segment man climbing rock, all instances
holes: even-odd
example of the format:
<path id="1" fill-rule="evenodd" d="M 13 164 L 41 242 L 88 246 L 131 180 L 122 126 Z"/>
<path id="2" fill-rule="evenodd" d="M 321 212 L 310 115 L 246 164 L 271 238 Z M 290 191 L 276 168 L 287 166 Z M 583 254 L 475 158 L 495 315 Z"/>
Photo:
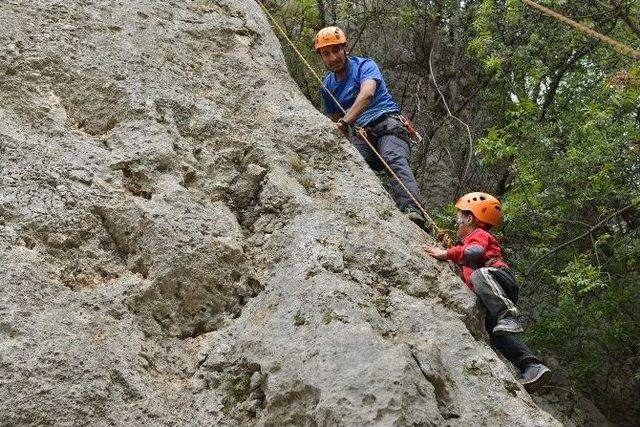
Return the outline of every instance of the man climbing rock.
<path id="1" fill-rule="evenodd" d="M 325 87 L 320 90 L 324 101 L 324 113 L 336 123 L 338 128 L 351 142 L 374 171 L 381 171 L 384 167 L 369 145 L 356 134 L 354 126 L 360 127 L 365 130 L 372 145 L 417 200 L 420 196 L 417 183 L 409 164 L 410 150 L 410 135 L 399 115 L 399 109 L 389 93 L 382 75 L 377 65 L 372 59 L 348 55 L 347 40 L 343 31 L 336 27 L 326 27 L 318 32 L 315 41 L 315 48 L 321 58 L 328 73 L 324 80 Z M 419 209 L 396 180 L 391 178 L 391 190 L 397 206 L 415 223 L 423 228 L 425 219 Z"/>

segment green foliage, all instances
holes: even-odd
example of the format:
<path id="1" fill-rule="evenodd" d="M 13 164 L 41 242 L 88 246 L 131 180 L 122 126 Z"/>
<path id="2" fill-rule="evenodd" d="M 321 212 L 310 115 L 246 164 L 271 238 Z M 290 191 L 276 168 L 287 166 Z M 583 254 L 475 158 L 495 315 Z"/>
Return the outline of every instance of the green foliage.
<path id="1" fill-rule="evenodd" d="M 498 73 L 501 69 L 502 64 L 502 60 L 497 56 L 496 55 L 492 55 L 487 58 L 486 58 L 484 63 L 484 67 L 487 72 L 487 73 L 492 75 Z"/>
<path id="2" fill-rule="evenodd" d="M 406 27 L 411 26 L 415 21 L 419 15 L 417 8 L 415 6 L 408 4 L 402 4 L 398 9 L 398 19 L 400 23 Z"/>
<path id="3" fill-rule="evenodd" d="M 273 12 L 280 24 L 285 30 L 288 36 L 294 43 L 299 52 L 301 52 L 305 59 L 320 77 L 324 73 L 321 61 L 314 49 L 315 34 L 324 26 L 320 18 L 319 10 L 315 0 L 290 0 L 280 4 L 278 9 Z M 319 92 L 319 84 L 294 51 L 277 30 L 276 35 L 281 39 L 281 43 L 288 68 L 292 76 L 304 94 L 316 107 L 320 106 L 321 100 Z"/>
<path id="4" fill-rule="evenodd" d="M 640 299 L 640 291 L 635 283 L 608 281 L 603 274 L 591 265 L 585 257 L 581 257 L 570 264 L 557 279 L 558 289 L 558 304 L 554 314 L 536 323 L 528 332 L 528 337 L 536 348 L 560 354 L 563 360 L 563 367 L 570 370 L 584 383 L 597 388 L 602 381 L 608 381 L 616 377 L 615 370 L 627 366 L 631 375 L 637 375 L 640 371 L 638 367 L 640 347 L 637 338 L 640 333 L 640 318 L 634 304 Z"/>
<path id="5" fill-rule="evenodd" d="M 456 221 L 455 223 L 457 209 L 455 208 L 455 204 L 452 202 L 445 206 L 443 209 L 433 212 L 432 217 L 436 223 L 441 229 L 455 231 L 456 227 Z M 454 237 L 454 241 L 456 236 L 451 236 Z"/>
<path id="6" fill-rule="evenodd" d="M 306 318 L 302 315 L 300 311 L 297 311 L 295 315 L 294 316 L 294 325 L 297 326 L 301 326 L 306 324 L 307 322 Z"/>
<path id="7" fill-rule="evenodd" d="M 229 375 L 225 378 L 226 386 L 225 388 L 226 394 L 223 400 L 223 412 L 228 414 L 234 406 L 247 400 L 250 394 L 251 374 L 250 372 L 241 372 L 236 375 Z"/>
<path id="8" fill-rule="evenodd" d="M 556 281 L 559 287 L 559 296 L 561 305 L 566 300 L 573 300 L 583 295 L 596 290 L 605 288 L 606 286 L 602 279 L 601 273 L 596 267 L 592 265 L 590 261 L 586 255 L 582 254 L 570 262 L 560 275 L 556 276 Z"/>
<path id="9" fill-rule="evenodd" d="M 494 163 L 499 160 L 512 159 L 517 153 L 517 146 L 509 141 L 509 134 L 503 129 L 491 128 L 493 129 L 489 129 L 486 136 L 478 140 L 476 148 L 480 154 L 484 154 L 483 159 L 488 163 Z"/>
<path id="10" fill-rule="evenodd" d="M 631 389 L 639 390 L 640 316 L 637 305 L 640 300 L 639 278 L 640 178 L 640 73 L 636 63 L 572 30 L 515 2 L 507 1 L 505 11 L 496 2 L 487 0 L 478 8 L 475 23 L 477 34 L 469 50 L 485 64 L 485 71 L 493 76 L 495 102 L 502 116 L 501 124 L 490 129 L 477 143 L 477 152 L 487 165 L 508 161 L 510 179 L 503 199 L 505 206 L 504 242 L 517 269 L 525 274 L 523 284 L 525 310 L 535 320 L 526 335 L 535 348 L 555 355 L 584 388 L 608 401 L 613 409 Z M 623 24 L 596 21 L 606 15 L 596 14 L 593 5 L 554 1 L 544 3 L 571 16 L 595 16 L 594 20 L 582 22 L 603 32 L 609 28 L 612 37 L 639 45 L 640 38 Z M 635 201 L 636 205 L 615 214 Z M 553 255 L 545 256 L 553 248 Z"/>

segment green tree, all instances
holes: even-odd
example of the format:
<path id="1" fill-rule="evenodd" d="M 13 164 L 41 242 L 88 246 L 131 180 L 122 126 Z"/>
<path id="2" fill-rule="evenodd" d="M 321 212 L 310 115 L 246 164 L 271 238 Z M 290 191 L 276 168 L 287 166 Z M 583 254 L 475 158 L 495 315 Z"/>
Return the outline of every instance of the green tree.
<path id="1" fill-rule="evenodd" d="M 515 1 L 500 2 L 485 0 L 478 10 L 476 21 L 477 38 L 470 44 L 471 51 L 494 73 L 492 84 L 502 89 L 494 91 L 504 123 L 489 130 L 479 142 L 479 151 L 485 162 L 505 161 L 509 164 L 504 197 L 507 222 L 503 231 L 506 245 L 525 280 L 525 302 L 534 325 L 527 334 L 534 346 L 557 356 L 583 389 L 596 398 L 611 419 L 625 423 L 640 416 L 637 408 L 628 405 L 627 399 L 640 396 L 640 312 L 636 307 L 640 299 L 639 277 L 640 177 L 640 68 L 637 62 Z M 640 39 L 632 16 L 637 16 L 638 4 L 633 2 L 569 2 L 545 2 L 602 33 L 638 46 Z"/>

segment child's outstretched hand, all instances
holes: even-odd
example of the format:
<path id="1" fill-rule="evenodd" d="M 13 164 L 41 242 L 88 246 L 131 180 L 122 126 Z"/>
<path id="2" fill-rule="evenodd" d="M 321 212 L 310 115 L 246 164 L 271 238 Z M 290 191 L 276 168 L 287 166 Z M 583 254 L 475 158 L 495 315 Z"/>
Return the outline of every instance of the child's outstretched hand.
<path id="1" fill-rule="evenodd" d="M 447 258 L 447 252 L 445 249 L 441 249 L 436 247 L 425 244 L 422 245 L 422 246 L 426 253 L 434 258 L 441 260 L 446 260 Z"/>

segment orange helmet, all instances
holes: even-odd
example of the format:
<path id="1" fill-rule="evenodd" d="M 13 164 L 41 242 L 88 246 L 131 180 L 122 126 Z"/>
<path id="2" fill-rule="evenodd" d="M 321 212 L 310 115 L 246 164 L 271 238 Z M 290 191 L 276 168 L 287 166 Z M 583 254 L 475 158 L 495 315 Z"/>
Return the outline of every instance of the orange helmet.
<path id="1" fill-rule="evenodd" d="M 502 217 L 501 204 L 499 200 L 490 194 L 482 192 L 471 192 L 463 196 L 456 202 L 455 207 L 461 210 L 467 211 L 471 211 L 477 220 L 495 227 L 500 224 Z"/>
<path id="2" fill-rule="evenodd" d="M 331 45 L 342 44 L 347 43 L 347 39 L 344 33 L 340 28 L 333 26 L 329 27 L 326 27 L 320 30 L 317 34 L 315 40 L 315 48 L 316 50 L 323 47 Z"/>

